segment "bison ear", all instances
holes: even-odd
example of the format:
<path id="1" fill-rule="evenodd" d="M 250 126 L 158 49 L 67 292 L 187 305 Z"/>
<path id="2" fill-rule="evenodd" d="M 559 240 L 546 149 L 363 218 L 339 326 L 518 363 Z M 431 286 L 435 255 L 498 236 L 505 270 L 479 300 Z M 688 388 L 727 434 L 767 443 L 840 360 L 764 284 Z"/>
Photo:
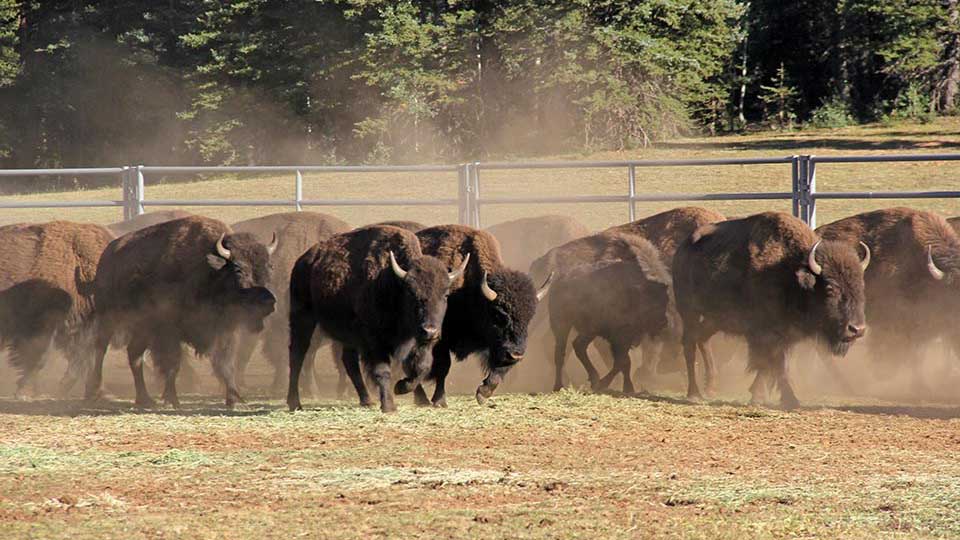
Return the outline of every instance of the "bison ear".
<path id="1" fill-rule="evenodd" d="M 207 260 L 208 264 L 215 270 L 219 270 L 227 264 L 227 260 L 217 255 L 213 254 L 207 254 Z"/>
<path id="2" fill-rule="evenodd" d="M 796 273 L 798 281 L 801 287 L 806 290 L 814 290 L 816 283 L 816 277 L 811 271 L 804 267 L 799 269 Z"/>

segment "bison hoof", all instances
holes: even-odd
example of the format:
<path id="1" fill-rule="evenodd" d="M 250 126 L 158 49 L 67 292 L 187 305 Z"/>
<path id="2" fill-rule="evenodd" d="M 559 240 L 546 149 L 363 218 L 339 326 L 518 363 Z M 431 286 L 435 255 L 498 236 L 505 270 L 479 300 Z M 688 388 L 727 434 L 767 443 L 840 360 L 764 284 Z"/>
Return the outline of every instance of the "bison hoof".
<path id="1" fill-rule="evenodd" d="M 449 406 L 448 405 L 445 398 L 440 398 L 432 403 L 432 406 L 436 408 L 446 408 Z"/>
<path id="2" fill-rule="evenodd" d="M 696 393 L 688 393 L 687 398 L 687 400 L 691 402 L 700 403 L 704 401 L 704 400 L 703 396 L 698 392 L 694 392 Z"/>
<path id="3" fill-rule="evenodd" d="M 290 412 L 301 411 L 303 410 L 302 404 L 298 401 L 299 402 L 294 402 L 292 403 L 288 402 L 288 408 Z"/>
<path id="4" fill-rule="evenodd" d="M 381 413 L 394 413 L 398 410 L 394 402 L 385 402 L 381 404 Z"/>
<path id="5" fill-rule="evenodd" d="M 142 409 L 153 409 L 157 408 L 157 402 L 151 398 L 147 397 L 140 397 L 135 400 L 135 407 Z"/>
<path id="6" fill-rule="evenodd" d="M 394 388 L 394 394 L 401 395 L 409 393 L 417 387 L 408 379 L 400 379 L 396 384 Z"/>
<path id="7" fill-rule="evenodd" d="M 414 393 L 414 399 L 415 405 L 420 406 L 430 406 L 431 402 L 423 391 L 422 388 L 418 388 Z"/>
<path id="8" fill-rule="evenodd" d="M 799 408 L 800 404 L 798 400 L 794 397 L 789 398 L 781 398 L 781 408 L 784 410 L 794 410 Z"/>

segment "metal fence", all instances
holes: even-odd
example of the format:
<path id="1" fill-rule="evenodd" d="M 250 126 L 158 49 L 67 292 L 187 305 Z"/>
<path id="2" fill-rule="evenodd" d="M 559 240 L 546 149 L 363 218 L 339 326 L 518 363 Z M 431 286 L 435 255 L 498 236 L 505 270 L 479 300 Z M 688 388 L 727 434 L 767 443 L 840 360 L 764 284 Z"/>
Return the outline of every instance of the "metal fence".
<path id="1" fill-rule="evenodd" d="M 911 199 L 960 198 L 960 190 L 867 192 L 861 191 L 817 192 L 816 185 L 817 164 L 846 163 L 875 164 L 893 162 L 960 161 L 960 154 L 895 154 L 864 156 L 826 156 L 796 155 L 792 156 L 734 159 L 600 161 L 534 162 L 478 162 L 456 165 L 396 166 L 273 166 L 251 167 L 199 167 L 133 166 L 108 168 L 36 169 L 0 170 L 0 177 L 59 176 L 116 176 L 121 184 L 121 200 L 48 201 L 0 201 L 0 208 L 123 207 L 125 220 L 144 213 L 146 206 L 245 206 L 302 208 L 315 206 L 457 206 L 460 223 L 481 228 L 481 208 L 491 205 L 530 205 L 564 203 L 625 203 L 629 221 L 637 219 L 636 202 L 740 201 L 745 200 L 791 200 L 793 214 L 816 228 L 817 200 L 856 199 Z M 387 173 L 392 172 L 445 172 L 456 178 L 457 198 L 411 199 L 304 199 L 303 194 L 303 173 Z M 784 165 L 784 189 L 790 176 L 789 190 L 774 192 L 698 193 L 645 193 L 638 191 L 636 170 L 642 168 L 711 167 L 770 165 Z M 497 170 L 567 169 L 592 169 L 616 168 L 624 170 L 624 195 L 596 195 L 509 197 L 481 197 L 481 172 Z M 149 199 L 145 186 L 145 177 L 151 175 L 208 175 L 226 173 L 288 173 L 293 181 L 294 198 L 256 199 Z"/>

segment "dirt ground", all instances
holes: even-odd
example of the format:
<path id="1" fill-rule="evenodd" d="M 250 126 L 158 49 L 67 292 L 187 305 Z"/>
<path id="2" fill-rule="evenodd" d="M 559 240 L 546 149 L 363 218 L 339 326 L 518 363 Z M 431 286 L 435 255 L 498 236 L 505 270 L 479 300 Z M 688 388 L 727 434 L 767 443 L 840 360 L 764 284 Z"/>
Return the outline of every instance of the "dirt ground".
<path id="1" fill-rule="evenodd" d="M 210 380 L 178 410 L 138 411 L 131 406 L 127 368 L 115 358 L 107 366 L 115 401 L 91 408 L 76 400 L 0 401 L 0 538 L 467 538 L 935 538 L 960 537 L 960 404 L 943 401 L 896 403 L 875 398 L 838 396 L 805 369 L 796 376 L 805 408 L 794 412 L 746 405 L 748 381 L 734 360 L 721 374 L 726 383 L 716 401 L 696 405 L 680 399 L 680 377 L 665 377 L 653 396 L 594 395 L 574 388 L 557 393 L 503 393 L 481 408 L 470 396 L 456 396 L 446 410 L 416 407 L 405 397 L 394 416 L 356 406 L 354 398 L 309 400 L 304 412 L 288 413 L 281 402 L 253 392 L 246 408 L 225 410 Z M 453 374 L 460 389 L 470 389 L 477 381 L 468 365 L 457 365 Z M 266 366 L 258 364 L 259 378 L 263 385 L 269 380 Z M 581 375 L 570 365 L 575 384 Z"/>

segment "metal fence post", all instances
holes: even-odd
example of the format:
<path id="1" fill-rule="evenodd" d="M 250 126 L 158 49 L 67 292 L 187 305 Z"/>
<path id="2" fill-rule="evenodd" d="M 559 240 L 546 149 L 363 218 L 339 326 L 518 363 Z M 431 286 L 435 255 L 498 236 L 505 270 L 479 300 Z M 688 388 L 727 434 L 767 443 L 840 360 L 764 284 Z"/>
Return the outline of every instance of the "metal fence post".
<path id="1" fill-rule="evenodd" d="M 132 180 L 132 177 L 130 173 L 131 169 L 129 166 L 123 166 L 121 174 L 121 181 L 123 212 L 123 221 L 131 219 L 136 215 L 134 207 L 135 201 L 135 185 Z"/>
<path id="2" fill-rule="evenodd" d="M 472 188 L 471 192 L 472 204 L 472 208 L 471 212 L 474 227 L 479 229 L 481 226 L 480 197 L 479 162 L 474 162 L 472 165 Z"/>
<path id="3" fill-rule="evenodd" d="M 471 167 L 469 163 L 459 165 L 458 174 L 458 223 L 462 225 L 470 225 L 469 179 Z"/>
<path id="4" fill-rule="evenodd" d="M 136 184 L 135 201 L 135 215 L 142 215 L 144 211 L 143 203 L 144 199 L 144 183 L 143 166 L 139 165 L 135 167 Z"/>
<path id="5" fill-rule="evenodd" d="M 631 164 L 632 165 L 628 165 L 628 185 L 629 197 L 630 197 L 628 213 L 630 223 L 636 220 L 636 203 L 634 199 L 636 195 L 636 181 L 635 166 Z"/>
<path id="6" fill-rule="evenodd" d="M 799 189 L 800 159 L 798 155 L 793 155 L 791 163 L 791 170 L 792 182 L 791 186 L 792 198 L 792 215 L 795 217 L 800 218 L 800 196 Z"/>
<path id="7" fill-rule="evenodd" d="M 799 218 L 806 223 L 809 223 L 809 213 L 807 193 L 808 178 L 807 173 L 807 169 L 809 156 L 800 155 L 798 165 L 798 173 L 795 197 L 797 202 L 799 213 Z"/>
<path id="8" fill-rule="evenodd" d="M 808 179 L 807 186 L 808 208 L 808 224 L 811 229 L 815 229 L 817 225 L 816 208 L 817 210 L 816 189 L 816 163 L 815 156 L 808 156 L 808 163 L 807 171 Z"/>
<path id="9" fill-rule="evenodd" d="M 297 212 L 302 211 L 302 207 L 301 202 L 303 200 L 302 193 L 302 182 L 303 180 L 301 171 L 297 169 L 296 173 L 295 186 L 295 207 Z"/>

